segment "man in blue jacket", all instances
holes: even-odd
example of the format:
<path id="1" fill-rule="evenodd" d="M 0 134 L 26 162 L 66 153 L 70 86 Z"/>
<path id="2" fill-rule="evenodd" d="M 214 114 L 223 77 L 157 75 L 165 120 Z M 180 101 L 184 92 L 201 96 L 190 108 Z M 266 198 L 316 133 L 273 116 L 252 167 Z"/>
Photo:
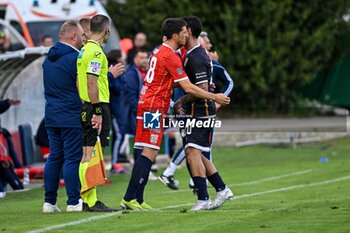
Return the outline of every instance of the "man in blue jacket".
<path id="1" fill-rule="evenodd" d="M 111 75 L 108 75 L 109 82 L 110 100 L 110 107 L 112 119 L 113 132 L 112 141 L 113 139 L 112 147 L 112 151 L 111 160 L 112 164 L 111 169 L 111 173 L 122 173 L 126 171 L 118 162 L 121 157 L 126 157 L 126 146 L 123 147 L 125 138 L 125 134 L 121 131 L 121 127 L 124 122 L 122 118 L 124 112 L 120 110 L 123 109 L 123 98 L 122 94 L 123 88 L 123 77 L 126 73 L 122 73 L 119 77 L 115 78 Z M 117 63 L 122 63 L 122 55 L 120 50 L 111 50 L 107 55 L 109 66 L 119 64 Z"/>
<path id="2" fill-rule="evenodd" d="M 148 54 L 146 50 L 140 50 L 136 52 L 134 59 L 134 63 L 128 66 L 126 74 L 123 78 L 123 105 L 124 109 L 122 119 L 123 123 L 121 129 L 123 133 L 128 134 L 135 135 L 136 131 L 136 121 L 137 109 L 139 97 L 148 68 Z M 135 162 L 137 157 L 138 153 L 141 153 L 141 150 L 134 149 L 134 158 Z"/>
<path id="3" fill-rule="evenodd" d="M 63 166 L 63 174 L 68 198 L 67 203 L 67 211 L 82 211 L 82 202 L 80 198 L 80 194 L 79 165 L 82 158 L 82 129 L 80 119 L 80 112 L 81 102 L 76 85 L 77 73 L 76 63 L 80 48 L 85 40 L 85 35 L 83 30 L 77 22 L 71 21 L 67 21 L 62 25 L 59 35 L 60 40 L 49 51 L 48 55 L 43 64 L 44 93 L 46 101 L 45 110 L 45 125 L 48 133 L 50 148 L 50 154 L 46 163 L 44 173 L 45 202 L 43 206 L 43 212 L 61 212 L 57 205 L 57 192 L 59 184 L 61 170 Z"/>

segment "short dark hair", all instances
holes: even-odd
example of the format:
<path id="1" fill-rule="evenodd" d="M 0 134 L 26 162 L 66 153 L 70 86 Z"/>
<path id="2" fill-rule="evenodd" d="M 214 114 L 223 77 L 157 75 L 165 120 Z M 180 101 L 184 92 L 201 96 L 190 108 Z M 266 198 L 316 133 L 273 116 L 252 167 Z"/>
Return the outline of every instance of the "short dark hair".
<path id="1" fill-rule="evenodd" d="M 166 18 L 162 24 L 162 33 L 167 39 L 171 39 L 172 35 L 175 34 L 179 34 L 184 26 L 186 26 L 186 22 L 183 19 L 179 18 Z"/>
<path id="2" fill-rule="evenodd" d="M 190 28 L 192 32 L 192 36 L 196 38 L 199 36 L 202 30 L 202 26 L 201 22 L 199 18 L 195 16 L 187 16 L 183 17 L 183 19 L 186 23 L 187 24 L 187 28 Z"/>
<path id="3" fill-rule="evenodd" d="M 136 50 L 135 54 L 135 58 L 138 54 L 139 53 L 147 53 L 148 56 L 148 51 L 145 49 L 138 49 L 140 50 Z"/>
<path id="4" fill-rule="evenodd" d="M 79 20 L 79 24 L 83 27 L 81 28 L 86 29 L 87 25 L 90 29 L 91 18 L 82 18 Z"/>
<path id="5" fill-rule="evenodd" d="M 111 64 L 116 64 L 117 60 L 122 57 L 121 51 L 118 49 L 114 50 L 112 50 L 108 53 L 106 57 L 107 57 L 108 62 L 111 66 Z"/>
<path id="6" fill-rule="evenodd" d="M 99 33 L 103 32 L 108 25 L 109 25 L 110 21 L 108 17 L 104 15 L 99 14 L 97 15 L 96 15 L 91 18 L 90 27 L 91 33 L 96 34 L 94 33 Z"/>

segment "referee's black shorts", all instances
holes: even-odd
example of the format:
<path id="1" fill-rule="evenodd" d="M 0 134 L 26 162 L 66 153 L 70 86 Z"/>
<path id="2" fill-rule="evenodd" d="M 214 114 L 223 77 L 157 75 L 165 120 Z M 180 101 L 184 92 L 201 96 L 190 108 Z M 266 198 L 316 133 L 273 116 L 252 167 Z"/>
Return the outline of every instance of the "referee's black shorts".
<path id="1" fill-rule="evenodd" d="M 81 111 L 81 119 L 83 130 L 83 146 L 95 146 L 97 139 L 98 134 L 98 130 L 93 128 L 91 120 L 93 115 L 93 108 L 91 104 L 92 103 L 85 102 L 82 104 Z M 101 143 L 102 147 L 105 147 L 109 145 L 110 128 L 111 122 L 110 108 L 108 103 L 101 103 L 102 111 L 102 128 L 99 136 L 100 136 Z"/>

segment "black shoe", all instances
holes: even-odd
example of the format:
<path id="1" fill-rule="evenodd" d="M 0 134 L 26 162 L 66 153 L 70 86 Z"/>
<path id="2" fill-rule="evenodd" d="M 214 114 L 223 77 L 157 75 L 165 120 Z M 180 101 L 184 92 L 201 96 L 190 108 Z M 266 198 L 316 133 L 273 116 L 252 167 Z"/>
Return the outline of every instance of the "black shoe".
<path id="1" fill-rule="evenodd" d="M 169 188 L 173 190 L 178 190 L 178 187 L 175 180 L 174 176 L 166 176 L 162 174 L 158 178 L 161 182 Z"/>
<path id="2" fill-rule="evenodd" d="M 90 209 L 87 211 L 94 212 L 113 212 L 118 210 L 116 209 L 105 206 L 105 204 L 100 201 L 97 201 L 94 206 L 90 207 L 87 207 Z"/>
<path id="3" fill-rule="evenodd" d="M 189 183 L 189 188 L 192 189 L 193 194 L 196 195 L 197 195 L 197 188 L 196 190 L 195 186 L 194 186 L 190 184 Z"/>
<path id="4" fill-rule="evenodd" d="M 89 212 L 90 210 L 90 209 L 87 203 L 83 202 L 83 207 L 82 211 Z"/>

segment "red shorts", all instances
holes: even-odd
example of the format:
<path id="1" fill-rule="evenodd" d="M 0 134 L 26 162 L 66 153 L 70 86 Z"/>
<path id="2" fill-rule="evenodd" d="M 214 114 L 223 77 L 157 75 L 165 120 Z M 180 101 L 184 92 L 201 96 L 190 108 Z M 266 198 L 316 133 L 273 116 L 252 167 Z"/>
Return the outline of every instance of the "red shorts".
<path id="1" fill-rule="evenodd" d="M 138 108 L 135 141 L 134 147 L 140 149 L 146 147 L 159 150 L 162 141 L 162 137 L 164 132 L 163 121 L 163 116 L 164 112 L 158 109 L 154 111 L 146 110 L 139 106 Z"/>

